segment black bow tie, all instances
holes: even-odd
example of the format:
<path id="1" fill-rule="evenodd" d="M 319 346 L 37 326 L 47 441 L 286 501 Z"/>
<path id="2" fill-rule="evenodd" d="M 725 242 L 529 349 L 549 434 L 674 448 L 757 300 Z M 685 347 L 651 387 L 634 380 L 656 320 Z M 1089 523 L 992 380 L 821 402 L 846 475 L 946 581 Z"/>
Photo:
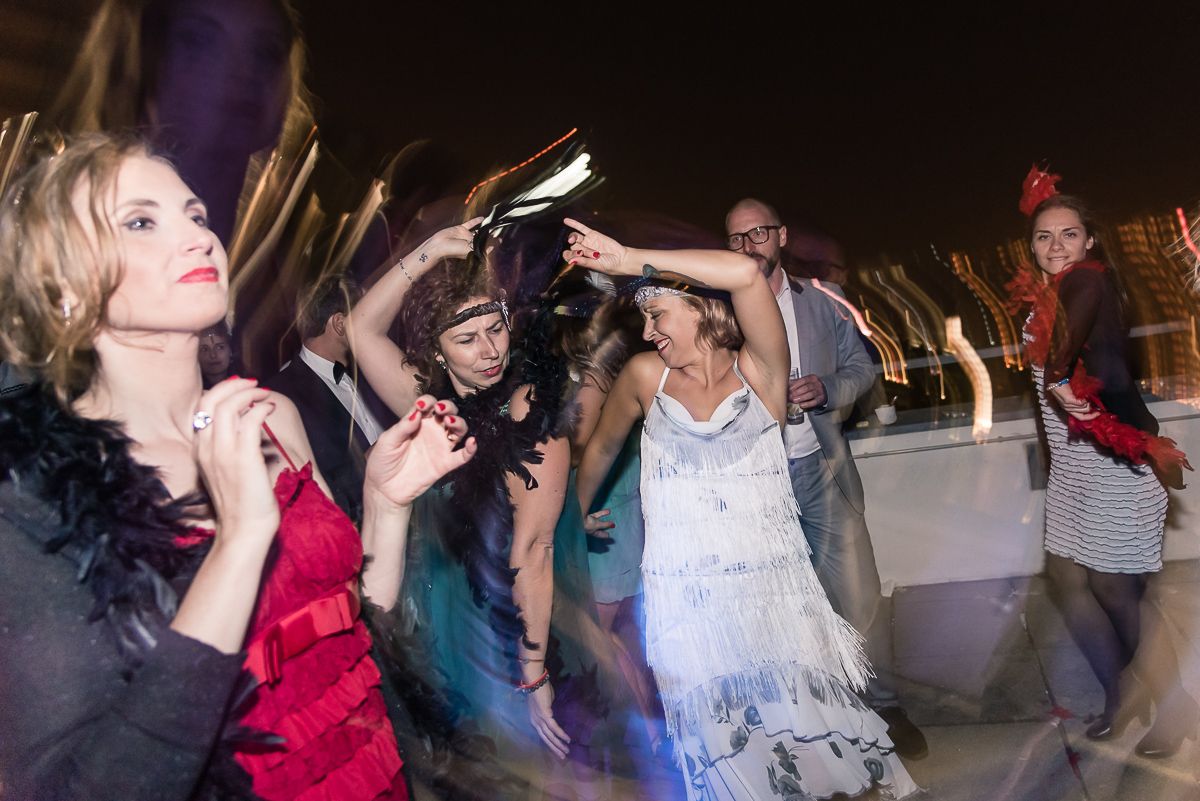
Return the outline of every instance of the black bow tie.
<path id="1" fill-rule="evenodd" d="M 341 379 L 346 373 L 348 369 L 346 365 L 340 362 L 333 362 L 333 377 L 335 385 L 340 384 Z"/>

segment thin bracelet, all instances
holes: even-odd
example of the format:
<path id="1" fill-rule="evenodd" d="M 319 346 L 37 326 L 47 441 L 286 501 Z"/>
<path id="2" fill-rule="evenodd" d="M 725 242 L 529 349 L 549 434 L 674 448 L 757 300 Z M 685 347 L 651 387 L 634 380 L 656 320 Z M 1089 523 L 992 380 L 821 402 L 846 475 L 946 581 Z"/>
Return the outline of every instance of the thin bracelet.
<path id="1" fill-rule="evenodd" d="M 525 695 L 531 694 L 546 684 L 549 680 L 549 673 L 546 669 L 541 676 L 533 682 L 518 684 L 514 691 Z"/>
<path id="2" fill-rule="evenodd" d="M 410 274 L 406 270 L 403 263 L 403 257 L 397 263 L 397 265 L 401 271 L 404 276 L 408 279 L 411 286 L 414 282 L 414 281 Z"/>
<path id="3" fill-rule="evenodd" d="M 1052 384 L 1053 387 L 1060 387 L 1067 386 L 1070 382 L 1070 377 L 1066 377 Z"/>

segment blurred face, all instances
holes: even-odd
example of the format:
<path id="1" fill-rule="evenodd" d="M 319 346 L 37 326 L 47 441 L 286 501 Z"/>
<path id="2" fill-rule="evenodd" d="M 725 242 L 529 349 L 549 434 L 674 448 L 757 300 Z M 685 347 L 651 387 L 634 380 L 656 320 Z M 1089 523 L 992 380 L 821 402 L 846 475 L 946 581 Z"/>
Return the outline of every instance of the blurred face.
<path id="1" fill-rule="evenodd" d="M 121 281 L 107 307 L 105 325 L 109 330 L 131 332 L 197 332 L 221 320 L 227 311 L 227 256 L 214 234 L 207 227 L 206 209 L 167 163 L 141 155 L 127 157 L 117 173 L 114 192 L 103 210 L 113 232 L 122 267 Z M 86 226 L 90 224 L 89 191 L 85 185 L 75 191 L 74 209 Z"/>
<path id="2" fill-rule="evenodd" d="M 780 225 L 766 209 L 754 204 L 736 206 L 728 215 L 726 221 L 726 235 L 743 234 L 741 244 L 736 250 L 754 258 L 765 277 L 770 275 L 779 267 L 782 248 L 787 242 L 787 232 L 785 227 L 762 231 L 754 238 L 761 238 L 761 234 L 766 233 L 766 240 L 759 245 L 750 240 L 756 229 Z"/>
<path id="3" fill-rule="evenodd" d="M 269 0 L 174 0 L 168 16 L 154 95 L 149 101 L 151 122 L 171 141 L 200 152 L 234 152 L 247 156 L 275 143 L 280 131 L 289 90 L 289 57 L 291 45 L 288 28 L 279 9 Z"/>
<path id="4" fill-rule="evenodd" d="M 643 338 L 653 344 L 663 361 L 670 367 L 682 367 L 697 354 L 700 348 L 697 337 L 700 314 L 679 296 L 662 295 L 645 302 L 640 309 L 644 321 Z"/>
<path id="5" fill-rule="evenodd" d="M 438 339 L 439 361 L 444 364 L 455 391 L 462 397 L 498 383 L 502 379 L 509 360 L 510 334 L 500 312 L 472 318 L 442 333 Z M 470 300 L 455 310 L 456 314 L 471 307 L 490 302 L 490 298 L 478 297 Z"/>
<path id="6" fill-rule="evenodd" d="M 214 334 L 208 334 L 201 337 L 198 354 L 198 359 L 203 375 L 210 380 L 220 380 L 227 376 L 231 361 L 231 350 L 229 340 L 223 336 Z"/>
<path id="7" fill-rule="evenodd" d="M 1086 260 L 1088 251 L 1094 246 L 1094 239 L 1089 236 L 1078 212 L 1067 208 L 1050 208 L 1040 213 L 1035 221 L 1031 247 L 1039 267 L 1048 274 L 1055 275 L 1072 265 Z"/>

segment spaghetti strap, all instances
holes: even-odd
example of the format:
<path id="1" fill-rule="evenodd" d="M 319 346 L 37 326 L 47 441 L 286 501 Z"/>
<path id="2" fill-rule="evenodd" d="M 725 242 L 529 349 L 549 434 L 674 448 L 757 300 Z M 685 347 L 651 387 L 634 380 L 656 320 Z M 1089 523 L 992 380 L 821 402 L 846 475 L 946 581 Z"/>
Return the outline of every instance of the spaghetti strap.
<path id="1" fill-rule="evenodd" d="M 664 370 L 660 379 L 656 392 L 662 392 L 664 387 L 670 371 L 670 366 L 664 368 Z"/>
<path id="2" fill-rule="evenodd" d="M 265 421 L 261 424 L 263 429 L 271 441 L 287 462 L 292 471 L 297 471 L 298 469 L 268 424 Z"/>

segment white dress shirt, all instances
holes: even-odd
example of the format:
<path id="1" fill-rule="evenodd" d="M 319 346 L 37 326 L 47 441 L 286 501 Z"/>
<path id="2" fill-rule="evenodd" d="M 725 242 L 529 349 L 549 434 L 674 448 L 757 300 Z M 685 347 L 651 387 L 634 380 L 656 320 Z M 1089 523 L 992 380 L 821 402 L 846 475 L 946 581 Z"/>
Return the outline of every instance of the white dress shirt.
<path id="1" fill-rule="evenodd" d="M 812 425 L 810 416 L 814 410 L 806 410 L 802 422 L 795 424 L 787 423 L 785 433 L 786 454 L 790 460 L 808 456 L 821 448 Z M 791 369 L 800 371 L 799 376 L 806 374 L 801 363 L 795 309 L 792 298 L 792 291 L 789 282 L 785 276 L 780 291 L 776 297 L 783 319 L 789 344 Z"/>
<path id="2" fill-rule="evenodd" d="M 352 416 L 370 444 L 374 444 L 381 432 L 381 426 L 361 399 L 349 372 L 342 375 L 339 383 L 334 383 L 334 362 L 327 359 L 302 346 L 299 357 L 329 388 Z"/>

